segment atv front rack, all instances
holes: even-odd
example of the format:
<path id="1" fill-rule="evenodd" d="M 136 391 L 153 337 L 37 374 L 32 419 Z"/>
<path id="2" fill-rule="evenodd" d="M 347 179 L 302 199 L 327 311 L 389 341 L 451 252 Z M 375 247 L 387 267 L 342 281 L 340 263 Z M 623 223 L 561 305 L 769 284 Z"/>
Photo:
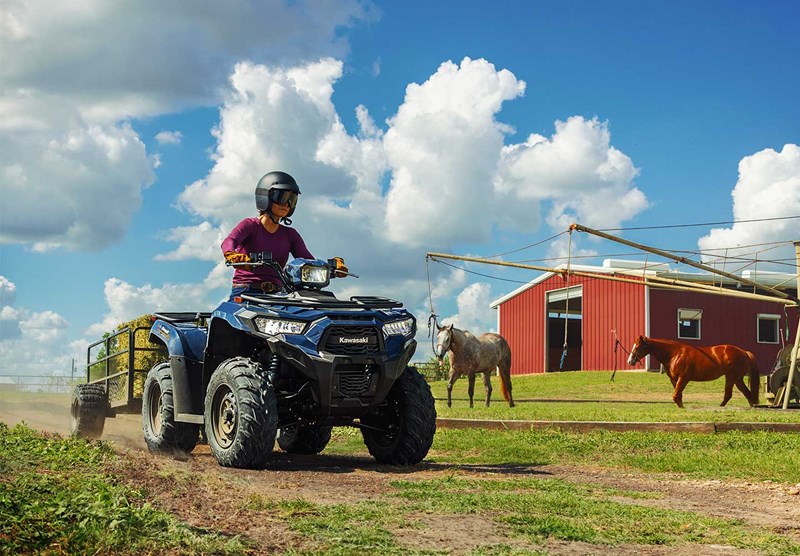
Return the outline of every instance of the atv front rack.
<path id="1" fill-rule="evenodd" d="M 310 307 L 322 309 L 346 309 L 350 308 L 365 309 L 379 309 L 402 308 L 402 303 L 392 299 L 376 296 L 351 296 L 350 300 L 340 300 L 335 298 L 305 297 L 297 297 L 291 298 L 266 294 L 261 296 L 242 294 L 238 296 L 242 299 L 253 303 L 274 305 L 291 306 Z"/>

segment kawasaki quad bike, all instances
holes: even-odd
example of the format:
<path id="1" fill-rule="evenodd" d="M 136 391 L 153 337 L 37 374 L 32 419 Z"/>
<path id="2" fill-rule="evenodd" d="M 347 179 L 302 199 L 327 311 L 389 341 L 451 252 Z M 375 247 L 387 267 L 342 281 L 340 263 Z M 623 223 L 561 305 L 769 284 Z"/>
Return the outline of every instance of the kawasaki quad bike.
<path id="1" fill-rule="evenodd" d="M 436 412 L 429 386 L 415 368 L 407 366 L 415 350 L 416 319 L 396 301 L 380 297 L 355 296 L 343 301 L 324 289 L 336 267 L 334 261 L 295 259 L 282 270 L 269 253 L 250 254 L 251 262 L 232 265 L 267 265 L 277 270 L 286 292 L 241 295 L 223 303 L 211 313 L 157 313 L 149 333 L 150 343 L 164 345 L 169 359 L 152 367 L 144 380 L 141 399 L 144 438 L 150 450 L 158 452 L 191 451 L 199 440 L 202 426 L 212 454 L 223 467 L 258 468 L 268 463 L 276 440 L 283 452 L 312 455 L 321 452 L 329 442 L 333 425 L 359 427 L 370 454 L 380 463 L 405 465 L 418 463 L 427 455 L 436 430 Z"/>

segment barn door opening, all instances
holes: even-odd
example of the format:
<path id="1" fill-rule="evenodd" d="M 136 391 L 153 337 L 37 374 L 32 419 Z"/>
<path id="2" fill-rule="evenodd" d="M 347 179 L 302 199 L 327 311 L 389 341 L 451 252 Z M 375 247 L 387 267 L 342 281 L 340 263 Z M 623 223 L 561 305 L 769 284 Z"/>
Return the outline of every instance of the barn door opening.
<path id="1" fill-rule="evenodd" d="M 545 369 L 549 372 L 572 370 L 580 370 L 582 366 L 582 285 L 550 291 L 546 293 L 547 332 L 545 358 Z M 562 366 L 565 325 L 565 318 L 567 333 L 567 352 Z"/>

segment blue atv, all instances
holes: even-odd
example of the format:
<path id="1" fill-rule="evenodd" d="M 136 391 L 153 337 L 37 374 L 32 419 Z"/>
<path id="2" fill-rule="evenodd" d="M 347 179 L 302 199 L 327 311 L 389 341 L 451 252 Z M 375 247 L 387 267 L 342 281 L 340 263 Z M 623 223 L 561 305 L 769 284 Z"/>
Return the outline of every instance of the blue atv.
<path id="1" fill-rule="evenodd" d="M 330 441 L 333 426 L 353 426 L 360 429 L 370 454 L 380 463 L 400 465 L 416 464 L 426 457 L 436 431 L 436 412 L 430 388 L 422 376 L 409 363 L 415 351 L 416 319 L 396 301 L 380 297 L 356 296 L 342 301 L 325 289 L 335 268 L 334 261 L 295 259 L 282 270 L 268 253 L 250 254 L 251 262 L 240 264 L 272 266 L 282 280 L 285 292 L 241 295 L 223 303 L 211 313 L 157 313 L 148 334 L 151 344 L 168 356 L 168 361 L 157 362 L 145 375 L 133 365 L 135 349 L 130 349 L 129 396 L 123 410 L 135 407 L 136 372 L 144 377 L 140 400 L 144 438 L 151 452 L 191 451 L 201 439 L 201 427 L 213 455 L 222 466 L 259 469 L 269 462 L 276 440 L 282 451 L 298 454 L 319 454 Z M 100 415 L 115 414 L 108 401 L 111 386 L 110 375 L 79 387 L 73 400 L 73 433 L 87 437 L 103 427 Z M 128 346 L 136 346 L 135 331 L 131 331 Z"/>

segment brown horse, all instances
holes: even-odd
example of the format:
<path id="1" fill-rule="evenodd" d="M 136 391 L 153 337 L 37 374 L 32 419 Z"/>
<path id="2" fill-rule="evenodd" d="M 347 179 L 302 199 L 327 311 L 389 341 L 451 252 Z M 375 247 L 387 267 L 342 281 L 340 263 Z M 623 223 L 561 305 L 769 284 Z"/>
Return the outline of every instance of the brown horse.
<path id="1" fill-rule="evenodd" d="M 465 330 L 455 329 L 453 325 L 441 326 L 437 325 L 438 332 L 435 352 L 440 361 L 447 355 L 450 363 L 450 371 L 447 389 L 448 397 L 448 407 L 451 407 L 451 392 L 456 379 L 463 374 L 467 374 L 469 382 L 468 388 L 470 407 L 473 407 L 473 399 L 476 373 L 483 373 L 486 393 L 486 406 L 489 406 L 492 389 L 490 378 L 492 372 L 497 368 L 501 379 L 501 392 L 511 408 L 514 406 L 510 374 L 511 360 L 511 350 L 506 340 L 498 334 L 486 333 L 478 337 Z"/>
<path id="2" fill-rule="evenodd" d="M 628 360 L 629 365 L 634 365 L 646 355 L 652 355 L 663 365 L 674 387 L 673 400 L 679 407 L 683 408 L 682 393 L 689 381 L 710 381 L 725 376 L 725 389 L 721 406 L 725 406 L 732 396 L 733 386 L 737 387 L 747 399 L 751 407 L 758 403 L 759 391 L 759 374 L 754 354 L 733 345 L 725 344 L 706 347 L 697 347 L 672 340 L 649 338 L 640 335 L 633 344 Z M 745 374 L 749 374 L 750 388 L 744 382 Z"/>

